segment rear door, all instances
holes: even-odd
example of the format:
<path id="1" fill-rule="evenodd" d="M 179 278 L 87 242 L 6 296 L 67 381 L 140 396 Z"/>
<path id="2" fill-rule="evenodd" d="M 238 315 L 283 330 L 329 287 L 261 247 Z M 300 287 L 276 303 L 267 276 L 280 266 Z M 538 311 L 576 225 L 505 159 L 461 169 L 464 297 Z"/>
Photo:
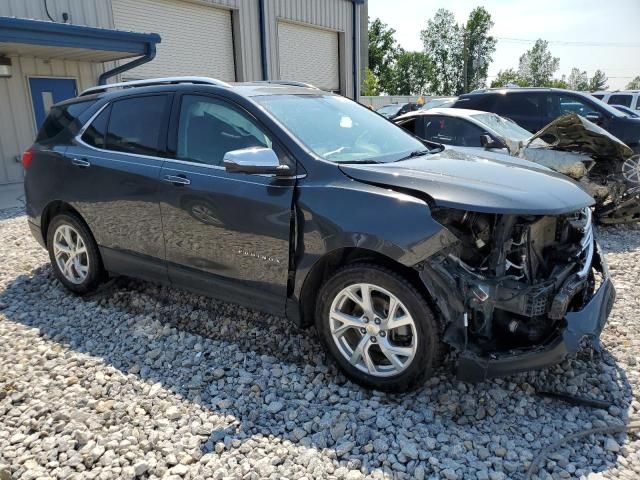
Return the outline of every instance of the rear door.
<path id="1" fill-rule="evenodd" d="M 87 221 L 101 248 L 106 267 L 125 274 L 156 280 L 166 279 L 166 266 L 164 262 L 164 244 L 158 195 L 160 180 L 160 173 L 166 142 L 166 131 L 172 94 L 150 94 L 117 100 L 105 106 L 79 134 L 74 145 L 68 148 L 66 154 L 70 169 L 65 184 L 65 193 Z"/>
<path id="2" fill-rule="evenodd" d="M 161 171 L 162 181 L 161 206 L 170 282 L 210 295 L 280 313 L 284 311 L 288 278 L 290 219 L 295 179 L 281 179 L 267 175 L 252 175 L 226 172 L 222 163 L 225 152 L 254 146 L 274 148 L 282 162 L 291 163 L 263 126 L 250 114 L 235 104 L 219 97 L 200 94 L 184 94 L 176 102 L 171 121 L 169 147 L 173 157 L 167 160 Z"/>

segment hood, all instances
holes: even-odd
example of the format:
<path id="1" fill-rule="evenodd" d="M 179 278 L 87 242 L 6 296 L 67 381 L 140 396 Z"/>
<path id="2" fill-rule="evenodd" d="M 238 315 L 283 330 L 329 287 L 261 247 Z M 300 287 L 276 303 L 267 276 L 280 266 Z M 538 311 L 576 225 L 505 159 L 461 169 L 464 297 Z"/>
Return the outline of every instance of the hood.
<path id="1" fill-rule="evenodd" d="M 340 169 L 348 176 L 359 181 L 399 190 L 418 192 L 427 196 L 435 206 L 454 208 L 486 213 L 553 215 L 571 212 L 592 205 L 595 201 L 579 186 L 567 177 L 521 159 L 504 156 L 504 160 L 474 155 L 451 149 L 445 149 L 442 153 L 428 155 L 398 162 L 380 164 L 340 165 Z"/>
<path id="2" fill-rule="evenodd" d="M 633 155 L 633 151 L 624 143 L 607 131 L 579 115 L 572 113 L 558 118 L 544 127 L 528 140 L 527 146 L 536 139 L 540 138 L 546 141 L 552 149 L 584 153 L 591 156 L 622 161 Z"/>

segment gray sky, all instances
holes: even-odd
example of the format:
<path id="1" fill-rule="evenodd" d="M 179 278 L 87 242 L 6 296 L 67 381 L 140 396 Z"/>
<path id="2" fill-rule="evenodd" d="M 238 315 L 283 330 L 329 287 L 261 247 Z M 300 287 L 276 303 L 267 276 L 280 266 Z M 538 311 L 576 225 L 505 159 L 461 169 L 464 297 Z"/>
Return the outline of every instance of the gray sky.
<path id="1" fill-rule="evenodd" d="M 477 6 L 483 6 L 490 12 L 495 24 L 491 34 L 499 38 L 489 71 L 489 83 L 500 69 L 517 68 L 519 56 L 531 47 L 538 37 L 550 41 L 550 49 L 553 55 L 560 58 L 560 67 L 555 76 L 568 75 L 572 67 L 577 67 L 591 75 L 598 68 L 604 71 L 609 78 L 609 89 L 622 89 L 634 77 L 640 74 L 640 0 L 407 0 L 369 0 L 369 15 L 371 19 L 378 17 L 396 30 L 396 39 L 402 47 L 408 50 L 423 50 L 419 32 L 426 27 L 427 20 L 433 16 L 438 8 L 446 8 L 452 11 L 460 24 L 466 21 L 471 10 Z M 581 45 L 570 45 L 566 42 L 576 42 Z"/>

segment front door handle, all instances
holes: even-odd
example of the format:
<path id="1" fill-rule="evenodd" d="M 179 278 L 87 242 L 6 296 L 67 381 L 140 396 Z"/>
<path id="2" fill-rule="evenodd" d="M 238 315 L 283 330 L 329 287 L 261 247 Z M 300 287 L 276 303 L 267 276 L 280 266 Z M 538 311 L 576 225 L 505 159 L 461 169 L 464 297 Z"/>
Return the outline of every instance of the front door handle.
<path id="1" fill-rule="evenodd" d="M 72 164 L 79 167 L 84 168 L 90 167 L 90 162 L 85 159 L 73 158 L 71 161 Z"/>
<path id="2" fill-rule="evenodd" d="M 171 183 L 175 185 L 190 185 L 191 181 L 187 178 L 185 176 L 179 175 L 166 175 L 163 180 L 166 182 Z"/>

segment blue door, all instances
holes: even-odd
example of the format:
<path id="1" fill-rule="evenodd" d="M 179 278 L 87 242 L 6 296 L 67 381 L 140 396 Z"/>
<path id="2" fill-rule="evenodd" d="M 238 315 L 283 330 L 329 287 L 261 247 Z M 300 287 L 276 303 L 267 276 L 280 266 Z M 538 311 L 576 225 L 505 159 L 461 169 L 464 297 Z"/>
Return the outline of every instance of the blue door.
<path id="1" fill-rule="evenodd" d="M 30 78 L 29 80 L 35 119 L 37 130 L 41 127 L 52 105 L 59 102 L 75 97 L 77 94 L 76 85 L 76 81 L 72 79 L 50 78 Z"/>

